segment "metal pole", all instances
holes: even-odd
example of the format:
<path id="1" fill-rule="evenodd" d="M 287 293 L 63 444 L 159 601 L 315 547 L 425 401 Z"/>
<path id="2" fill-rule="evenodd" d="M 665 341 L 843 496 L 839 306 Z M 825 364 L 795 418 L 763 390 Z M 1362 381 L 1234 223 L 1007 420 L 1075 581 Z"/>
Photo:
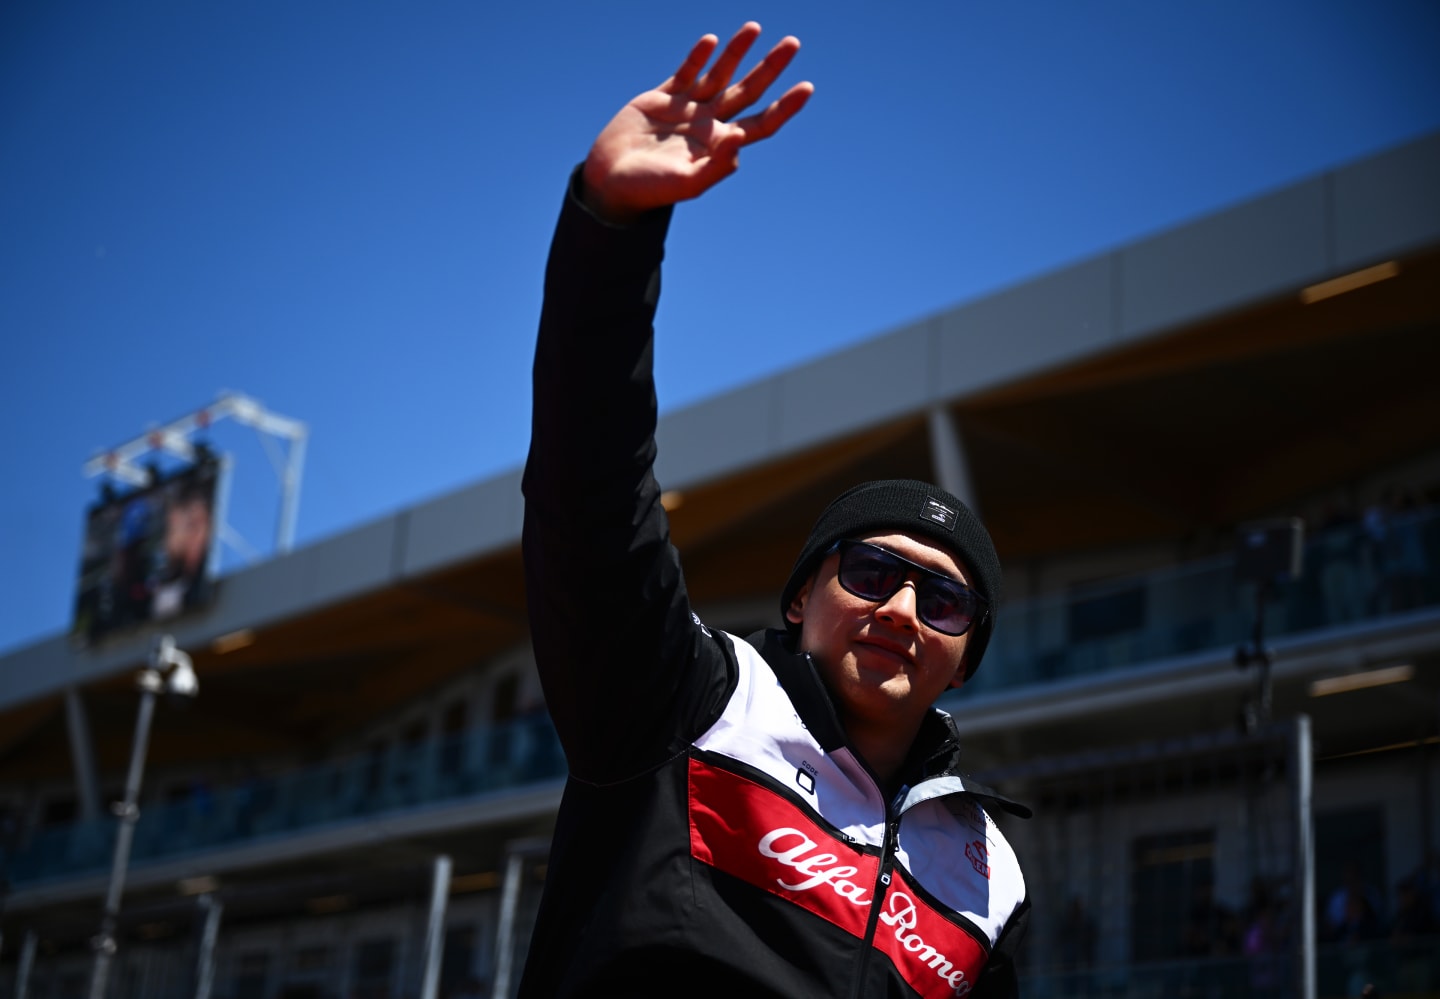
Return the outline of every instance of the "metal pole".
<path id="1" fill-rule="evenodd" d="M 444 946 L 444 926 L 451 875 L 451 858 L 447 855 L 439 855 L 435 858 L 428 924 L 424 955 L 424 975 L 420 999 L 437 999 Z"/>
<path id="2" fill-rule="evenodd" d="M 81 820 L 88 824 L 98 820 L 100 799 L 95 760 L 87 714 L 78 689 L 72 684 L 65 688 L 66 723 L 80 806 Z"/>
<path id="3" fill-rule="evenodd" d="M 290 441 L 288 460 L 282 477 L 281 509 L 277 525 L 276 548 L 280 554 L 289 553 L 293 546 L 298 507 L 301 478 L 307 434 L 301 432 L 292 437 Z"/>
<path id="4" fill-rule="evenodd" d="M 34 930 L 28 930 L 25 935 L 17 969 L 16 989 L 15 994 L 16 999 L 26 999 L 37 946 L 37 938 Z"/>
<path id="5" fill-rule="evenodd" d="M 524 860 L 521 852 L 515 851 L 510 853 L 507 859 L 497 931 L 496 948 L 496 968 L 491 999 L 508 999 L 510 992 L 510 980 L 512 973 L 512 954 L 514 947 L 514 927 Z"/>
<path id="6" fill-rule="evenodd" d="M 1257 730 L 1270 724 L 1272 715 L 1273 693 L 1271 673 L 1272 657 L 1269 651 L 1264 645 L 1264 619 L 1266 598 L 1273 583 L 1262 582 L 1257 585 L 1256 616 L 1254 635 L 1255 652 L 1259 666 L 1258 671 L 1257 690 L 1258 710 L 1259 714 Z"/>
<path id="7" fill-rule="evenodd" d="M 1316 999 L 1316 932 L 1312 800 L 1313 762 L 1310 718 L 1302 713 L 1294 719 L 1291 750 L 1293 771 L 1295 830 L 1296 838 L 1294 900 L 1298 914 L 1299 944 L 1295 950 L 1297 995 L 1301 999 Z"/>
<path id="8" fill-rule="evenodd" d="M 156 695 L 161 686 L 160 672 L 152 667 L 142 670 L 139 679 L 141 696 L 124 799 L 115 809 L 120 820 L 100 933 L 94 940 L 95 960 L 89 994 L 90 999 L 105 999 L 110 964 L 116 949 L 115 937 L 120 901 L 126 875 L 135 825 L 139 816 L 138 800 Z"/>
<path id="9" fill-rule="evenodd" d="M 195 999 L 209 999 L 213 983 L 214 963 L 214 954 L 220 921 L 223 911 L 223 904 L 211 894 L 207 893 L 200 896 L 200 904 L 205 910 L 205 920 L 203 926 L 197 965 L 197 982 Z"/>

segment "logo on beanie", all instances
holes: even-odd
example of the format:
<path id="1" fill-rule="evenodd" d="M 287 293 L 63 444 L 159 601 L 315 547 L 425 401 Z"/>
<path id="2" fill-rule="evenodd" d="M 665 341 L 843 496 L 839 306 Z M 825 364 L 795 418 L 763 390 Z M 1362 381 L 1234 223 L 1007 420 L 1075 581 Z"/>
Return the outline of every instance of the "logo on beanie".
<path id="1" fill-rule="evenodd" d="M 958 515 L 958 511 L 938 501 L 932 497 L 927 497 L 921 512 L 921 517 L 939 524 L 949 530 L 954 530 Z"/>

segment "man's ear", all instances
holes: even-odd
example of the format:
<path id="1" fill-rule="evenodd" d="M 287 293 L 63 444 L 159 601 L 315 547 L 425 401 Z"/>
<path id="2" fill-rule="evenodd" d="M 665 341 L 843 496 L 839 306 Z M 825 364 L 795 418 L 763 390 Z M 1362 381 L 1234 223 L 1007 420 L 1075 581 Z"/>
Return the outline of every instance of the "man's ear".
<path id="1" fill-rule="evenodd" d="M 804 583 L 796 593 L 785 613 L 785 617 L 790 623 L 798 625 L 803 623 L 803 616 L 809 593 L 814 580 L 813 576 Z"/>

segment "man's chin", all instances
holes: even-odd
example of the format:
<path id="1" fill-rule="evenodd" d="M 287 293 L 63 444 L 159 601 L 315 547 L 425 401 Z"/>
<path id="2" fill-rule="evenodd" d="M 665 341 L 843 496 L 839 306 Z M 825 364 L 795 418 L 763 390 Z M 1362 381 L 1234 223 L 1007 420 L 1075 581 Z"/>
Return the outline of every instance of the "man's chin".
<path id="1" fill-rule="evenodd" d="M 862 666 L 859 670 L 857 686 L 861 695 L 872 701 L 896 702 L 905 700 L 910 695 L 910 682 L 902 667 L 888 666 L 872 668 Z"/>

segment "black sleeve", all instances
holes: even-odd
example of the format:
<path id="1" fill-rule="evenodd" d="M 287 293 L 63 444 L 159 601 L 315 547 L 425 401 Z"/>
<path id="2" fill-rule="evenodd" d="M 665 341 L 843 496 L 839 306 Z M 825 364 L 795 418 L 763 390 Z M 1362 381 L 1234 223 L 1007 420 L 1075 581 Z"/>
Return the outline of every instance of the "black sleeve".
<path id="1" fill-rule="evenodd" d="M 659 272 L 671 211 L 658 209 L 626 228 L 608 225 L 590 214 L 579 198 L 579 170 L 573 176 L 551 246 L 535 360 L 532 438 L 523 480 L 525 507 L 522 543 L 532 643 L 546 700 L 575 778 L 601 783 L 624 779 L 681 751 L 722 698 L 731 673 L 725 640 L 709 634 L 693 617 L 654 473 L 656 400 L 653 378 L 653 319 L 659 294 Z"/>
<path id="2" fill-rule="evenodd" d="M 1020 996 L 1016 967 L 1016 955 L 1027 930 L 1030 911 L 1030 903 L 1028 897 L 1007 922 L 993 948 L 986 965 L 978 977 L 976 987 L 971 994 L 971 999 L 1016 999 Z"/>

